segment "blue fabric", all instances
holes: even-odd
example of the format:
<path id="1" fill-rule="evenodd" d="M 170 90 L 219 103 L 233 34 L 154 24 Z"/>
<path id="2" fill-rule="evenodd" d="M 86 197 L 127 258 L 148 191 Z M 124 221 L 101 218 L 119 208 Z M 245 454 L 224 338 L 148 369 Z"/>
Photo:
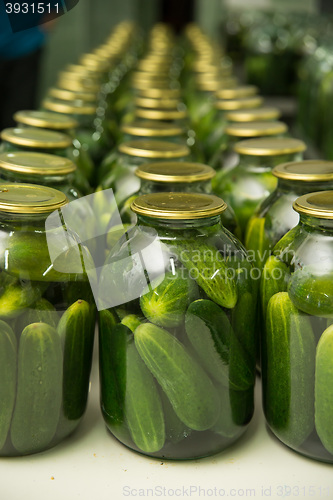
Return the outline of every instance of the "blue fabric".
<path id="1" fill-rule="evenodd" d="M 14 60 L 32 53 L 40 48 L 44 44 L 46 36 L 40 26 L 21 31 L 16 33 L 12 33 L 10 23 L 6 12 L 5 5 L 6 0 L 0 0 L 0 58 L 6 60 Z M 26 16 L 30 16 L 32 14 L 25 14 Z"/>

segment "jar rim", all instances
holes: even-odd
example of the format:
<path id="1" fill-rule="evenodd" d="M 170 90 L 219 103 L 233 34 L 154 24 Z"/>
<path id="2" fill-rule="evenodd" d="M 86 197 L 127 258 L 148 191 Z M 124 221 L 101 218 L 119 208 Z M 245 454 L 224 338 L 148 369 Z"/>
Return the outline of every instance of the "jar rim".
<path id="1" fill-rule="evenodd" d="M 280 109 L 273 107 L 263 106 L 258 108 L 238 110 L 231 111 L 227 113 L 226 118 L 228 121 L 235 122 L 246 122 L 264 120 L 274 120 L 278 119 L 281 115 Z"/>
<path id="2" fill-rule="evenodd" d="M 58 190 L 45 186 L 41 186 L 33 184 L 13 183 L 11 184 L 0 184 L 0 212 L 15 214 L 43 214 L 50 213 L 60 208 L 68 203 L 68 200 L 65 194 Z"/>
<path id="3" fill-rule="evenodd" d="M 225 99 L 216 101 L 214 105 L 216 109 L 224 111 L 228 111 L 244 109 L 251 108 L 260 107 L 263 103 L 263 97 L 259 96 L 254 96 L 252 97 L 247 97 L 236 99 Z"/>
<path id="4" fill-rule="evenodd" d="M 139 196 L 135 198 L 131 205 L 131 210 L 139 215 L 145 216 L 157 219 L 182 220 L 190 220 L 210 218 L 221 214 L 227 207 L 226 203 L 220 198 L 214 195 L 198 193 L 178 193 L 170 192 L 168 193 L 155 193 Z"/>
<path id="5" fill-rule="evenodd" d="M 75 91 L 63 89 L 56 87 L 51 87 L 48 91 L 48 96 L 61 100 L 66 101 L 71 101 L 80 100 L 84 102 L 96 102 L 97 98 L 96 93 L 91 92 L 79 91 Z"/>
<path id="6" fill-rule="evenodd" d="M 282 179 L 289 180 L 312 182 L 329 181 L 333 181 L 333 161 L 319 160 L 301 160 L 303 161 L 285 163 L 278 165 L 273 168 L 272 173 L 275 177 Z"/>
<path id="7" fill-rule="evenodd" d="M 172 110 L 177 110 L 178 106 L 180 103 L 179 99 L 167 98 L 153 98 L 141 97 L 139 96 L 135 98 L 135 105 L 138 107 L 151 109 Z"/>
<path id="8" fill-rule="evenodd" d="M 236 137 L 257 137 L 275 135 L 286 133 L 288 129 L 287 125 L 283 122 L 277 121 L 254 121 L 250 122 L 238 123 L 229 124 L 226 128 L 226 133 L 231 136 Z"/>
<path id="9" fill-rule="evenodd" d="M 18 146 L 35 147 L 49 149 L 63 149 L 68 147 L 72 144 L 72 140 L 70 136 L 60 132 L 36 127 L 25 127 L 23 128 L 17 127 L 15 128 L 8 128 L 3 130 L 0 134 L 2 140 Z"/>
<path id="10" fill-rule="evenodd" d="M 50 128 L 54 130 L 68 130 L 72 129 L 77 128 L 78 124 L 76 120 L 69 116 L 65 115 L 60 115 L 51 111 L 43 110 L 20 110 L 13 115 L 14 120 L 18 123 L 34 127 L 46 128 Z"/>
<path id="11" fill-rule="evenodd" d="M 237 142 L 233 147 L 234 151 L 240 154 L 254 156 L 269 156 L 291 154 L 302 152 L 306 149 L 306 145 L 302 140 L 291 138 L 260 138 L 256 139 L 249 139 Z"/>
<path id="12" fill-rule="evenodd" d="M 181 120 L 187 117 L 187 112 L 184 108 L 183 110 L 179 109 L 153 109 L 136 107 L 135 112 L 135 116 L 139 118 L 154 120 Z"/>
<path id="13" fill-rule="evenodd" d="M 147 158 L 179 158 L 188 156 L 190 153 L 188 146 L 184 144 L 177 144 L 172 142 L 166 141 L 142 139 L 143 140 L 134 140 L 121 143 L 118 147 L 119 152 L 132 156 Z"/>
<path id="14" fill-rule="evenodd" d="M 242 85 L 238 86 L 229 88 L 222 88 L 217 91 L 215 95 L 216 95 L 217 99 L 222 99 L 220 100 L 229 99 L 234 99 L 250 97 L 255 96 L 258 92 L 259 90 L 257 86 L 253 85 Z"/>
<path id="15" fill-rule="evenodd" d="M 317 218 L 324 219 L 333 219 L 333 190 L 331 191 L 325 191 L 308 193 L 296 199 L 293 205 L 294 210 L 301 215 L 306 215 Z"/>
<path id="16" fill-rule="evenodd" d="M 51 154 L 28 151 L 16 151 L 18 152 L 0 153 L 0 169 L 14 173 L 29 174 L 44 176 L 47 175 L 51 176 L 62 175 L 66 175 L 75 172 L 77 167 L 70 159 Z"/>
<path id="17" fill-rule="evenodd" d="M 96 106 L 86 104 L 82 105 L 79 101 L 75 101 L 73 100 L 70 104 L 70 101 L 61 101 L 53 100 L 53 98 L 45 98 L 42 103 L 42 107 L 47 110 L 59 113 L 69 114 L 84 115 L 96 115 Z M 75 102 L 80 103 L 75 106 Z"/>
<path id="18" fill-rule="evenodd" d="M 132 135 L 143 137 L 165 137 L 176 136 L 181 135 L 185 133 L 185 129 L 178 125 L 179 124 L 169 123 L 151 120 L 135 120 L 129 123 L 124 123 L 121 127 L 122 132 Z"/>

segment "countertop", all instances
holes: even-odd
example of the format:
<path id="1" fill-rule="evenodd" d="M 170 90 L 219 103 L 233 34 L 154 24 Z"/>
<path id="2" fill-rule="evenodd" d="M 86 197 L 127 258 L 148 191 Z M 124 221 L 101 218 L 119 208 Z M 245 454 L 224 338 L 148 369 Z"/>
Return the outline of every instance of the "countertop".
<path id="1" fill-rule="evenodd" d="M 77 431 L 56 447 L 46 452 L 24 457 L 0 459 L 0 500 L 73 500 L 77 499 L 120 500 L 127 498 L 189 498 L 193 499 L 230 497 L 239 498 L 294 498 L 333 499 L 333 466 L 306 458 L 290 450 L 278 442 L 266 428 L 261 407 L 260 379 L 257 380 L 255 415 L 248 429 L 238 442 L 223 452 L 209 458 L 191 461 L 162 461 L 137 454 L 119 443 L 106 429 L 99 408 L 99 399 L 97 349 L 95 349 L 87 411 Z"/>

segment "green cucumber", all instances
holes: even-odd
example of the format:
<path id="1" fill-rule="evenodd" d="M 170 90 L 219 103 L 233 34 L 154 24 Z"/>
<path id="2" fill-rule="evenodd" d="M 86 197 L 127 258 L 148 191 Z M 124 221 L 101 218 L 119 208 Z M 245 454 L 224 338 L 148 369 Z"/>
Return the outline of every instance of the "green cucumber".
<path id="1" fill-rule="evenodd" d="M 17 319 L 15 324 L 15 328 L 19 334 L 20 334 L 27 325 L 40 322 L 46 323 L 55 328 L 56 328 L 59 320 L 59 315 L 55 308 L 47 299 L 41 298 L 32 305 Z"/>
<path id="2" fill-rule="evenodd" d="M 7 287 L 0 297 L 0 318 L 5 319 L 10 319 L 15 318 L 21 314 L 36 301 L 40 298 L 44 290 L 43 287 L 35 284 L 14 285 L 16 284 Z"/>
<path id="3" fill-rule="evenodd" d="M 0 409 L 0 450 L 2 449 L 5 443 L 9 429 L 15 401 L 16 391 L 17 365 L 17 343 L 15 334 L 9 325 L 3 321 L 0 320 Z"/>
<path id="4" fill-rule="evenodd" d="M 62 351 L 60 337 L 54 328 L 44 323 L 34 323 L 26 327 L 22 333 L 19 344 L 18 359 L 17 390 L 16 402 L 11 425 L 11 440 L 15 449 L 22 454 L 26 454 L 43 450 L 49 445 L 56 431 L 60 413 L 62 392 Z"/>
<path id="5" fill-rule="evenodd" d="M 251 372 L 255 373 L 256 356 L 258 340 L 256 330 L 256 301 L 253 293 L 246 292 L 241 295 L 240 294 L 236 305 L 232 312 L 231 322 L 234 333 L 243 349 L 246 356 Z"/>
<path id="6" fill-rule="evenodd" d="M 230 403 L 232 414 L 232 419 L 235 424 L 236 425 L 244 427 L 251 421 L 253 415 L 254 409 L 254 387 L 252 386 L 245 391 L 235 390 L 230 387 L 229 393 L 230 399 Z"/>
<path id="7" fill-rule="evenodd" d="M 272 429 L 283 442 L 292 447 L 299 447 L 311 433 L 314 427 L 314 384 L 315 362 L 315 339 L 309 318 L 298 310 L 291 301 L 287 292 L 279 292 L 270 299 L 267 310 L 266 331 L 264 342 L 262 373 L 264 397 L 264 408 L 267 421 Z"/>
<path id="8" fill-rule="evenodd" d="M 168 271 L 162 279 L 158 278 L 149 285 L 144 291 L 140 298 L 140 306 L 143 313 L 148 320 L 158 326 L 165 327 L 174 327 L 183 323 L 186 309 L 188 305 L 193 299 L 197 292 L 196 282 L 188 277 L 177 276 Z"/>
<path id="9" fill-rule="evenodd" d="M 109 310 L 103 310 L 99 312 L 99 356 L 100 378 L 101 404 L 104 417 L 107 423 L 110 427 L 122 425 L 124 420 L 124 405 L 126 389 L 126 360 L 127 344 L 133 340 L 133 335 L 131 331 L 127 326 L 118 323 L 119 320 L 115 313 Z"/>
<path id="10" fill-rule="evenodd" d="M 268 258 L 264 267 L 261 279 L 260 285 L 261 305 L 263 317 L 265 322 L 267 306 L 270 299 L 273 295 L 279 292 L 286 292 L 288 287 L 288 282 L 290 278 L 290 271 L 286 264 L 277 257 L 273 255 Z"/>
<path id="11" fill-rule="evenodd" d="M 142 323 L 143 319 L 137 315 L 135 314 L 128 314 L 121 320 L 121 324 L 125 325 L 126 326 L 133 332 L 135 331 L 136 327 L 140 325 Z"/>
<path id="12" fill-rule="evenodd" d="M 295 252 L 294 248 L 297 248 L 298 244 L 296 239 L 300 233 L 300 229 L 298 225 L 293 228 L 284 235 L 276 244 L 273 249 L 273 254 L 277 257 L 287 265 L 290 266 L 295 256 Z"/>
<path id="13" fill-rule="evenodd" d="M 314 316 L 319 316 L 327 318 L 333 318 L 333 272 L 321 275 L 317 275 L 306 270 L 306 267 L 295 271 L 291 277 L 288 289 L 289 296 L 295 306 L 304 312 Z"/>
<path id="14" fill-rule="evenodd" d="M 220 406 L 221 408 L 218 420 L 211 428 L 210 430 L 226 438 L 234 438 L 239 435 L 242 430 L 241 426 L 235 423 L 233 418 L 230 397 L 230 391 L 226 387 L 220 386 L 218 388 L 221 403 Z"/>
<path id="15" fill-rule="evenodd" d="M 199 244 L 197 240 L 190 240 L 184 240 L 174 241 L 174 249 L 176 254 L 182 263 L 188 270 L 190 275 L 204 291 L 211 300 L 224 307 L 232 309 L 235 305 L 237 301 L 237 289 L 232 270 L 229 269 L 227 264 L 217 248 L 213 246 L 202 243 Z"/>
<path id="16" fill-rule="evenodd" d="M 252 216 L 247 225 L 245 237 L 245 246 L 247 250 L 254 253 L 254 260 L 255 264 L 258 269 L 262 269 L 263 266 L 270 254 L 271 248 L 270 241 L 266 234 L 265 227 L 265 217 L 260 217 Z"/>
<path id="17" fill-rule="evenodd" d="M 87 402 L 90 373 L 91 368 L 94 337 L 95 319 L 94 308 L 85 301 L 79 300 L 67 309 L 63 314 L 59 322 L 57 330 L 63 345 L 63 411 L 65 416 L 70 420 L 75 420 L 81 417 L 85 410 Z"/>
<path id="18" fill-rule="evenodd" d="M 200 299 L 191 303 L 187 310 L 185 320 L 185 327 L 188 338 L 196 352 L 199 359 L 205 369 L 214 380 L 226 386 L 229 384 L 229 361 L 230 339 L 233 334 L 231 326 L 227 316 L 220 306 L 209 300 Z"/>
<path id="19" fill-rule="evenodd" d="M 171 443 L 176 444 L 186 438 L 191 434 L 192 430 L 185 425 L 178 417 L 175 412 L 166 394 L 161 389 L 160 393 L 163 409 L 165 425 L 165 432 L 166 440 L 170 441 Z"/>
<path id="20" fill-rule="evenodd" d="M 159 451 L 164 446 L 165 436 L 164 419 L 162 405 L 160 397 L 153 377 L 142 360 L 137 351 L 133 342 L 127 346 L 126 375 L 125 412 L 127 424 L 134 443 L 140 450 L 146 453 L 151 453 Z"/>
<path id="21" fill-rule="evenodd" d="M 137 327 L 134 337 L 135 344 L 141 357 L 168 397 L 178 418 L 187 426 L 192 429 L 200 431 L 208 429 L 215 423 L 219 415 L 220 403 L 217 391 L 213 384 L 203 369 L 188 353 L 182 343 L 165 330 L 152 324 L 146 323 Z"/>
<path id="22" fill-rule="evenodd" d="M 333 454 L 333 371 L 333 324 L 325 330 L 320 339 L 317 346 L 315 376 L 315 425 L 317 433 L 323 445 L 329 453 Z"/>

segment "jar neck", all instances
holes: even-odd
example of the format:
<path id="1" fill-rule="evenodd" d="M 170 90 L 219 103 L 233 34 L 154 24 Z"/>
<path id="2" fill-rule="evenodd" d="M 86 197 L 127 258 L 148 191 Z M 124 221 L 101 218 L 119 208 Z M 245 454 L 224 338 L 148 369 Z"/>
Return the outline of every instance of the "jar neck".
<path id="1" fill-rule="evenodd" d="M 60 175 L 53 175 L 27 174 L 17 173 L 6 171 L 0 173 L 0 178 L 6 181 L 11 182 L 19 182 L 37 184 L 46 185 L 50 187 L 58 187 L 61 185 L 66 185 L 71 186 L 74 180 L 74 174 L 72 173 Z"/>
<path id="2" fill-rule="evenodd" d="M 314 231 L 319 233 L 328 232 L 333 236 L 333 219 L 324 219 L 302 214 L 300 214 L 300 225 L 304 227 L 307 231 L 313 232 Z"/>
<path id="3" fill-rule="evenodd" d="M 158 182 L 149 180 L 145 180 L 141 179 L 140 194 L 145 194 L 163 192 L 188 192 L 205 193 L 209 194 L 212 190 L 210 181 L 206 181 L 192 182 L 191 183 L 185 182 L 180 183 L 178 182 Z"/>
<path id="4" fill-rule="evenodd" d="M 159 219 L 141 215 L 137 214 L 138 221 L 138 225 L 141 226 L 153 227 L 157 229 L 160 228 L 176 230 L 192 229 L 196 229 L 206 227 L 213 228 L 215 225 L 217 230 L 220 226 L 220 215 L 205 218 L 190 220 L 192 219 L 181 220 L 167 219 Z"/>
<path id="5" fill-rule="evenodd" d="M 256 170 L 261 171 L 270 171 L 276 166 L 280 164 L 290 162 L 299 161 L 303 159 L 302 153 L 293 153 L 289 154 L 279 155 L 261 156 L 240 154 L 240 163 L 244 167 L 252 171 Z"/>
<path id="6" fill-rule="evenodd" d="M 333 189 L 333 182 L 324 181 L 318 182 L 308 182 L 299 180 L 295 180 L 281 179 L 279 177 L 277 188 L 280 192 L 288 193 L 292 192 L 300 195 L 312 192 L 328 190 L 329 189 Z"/>

